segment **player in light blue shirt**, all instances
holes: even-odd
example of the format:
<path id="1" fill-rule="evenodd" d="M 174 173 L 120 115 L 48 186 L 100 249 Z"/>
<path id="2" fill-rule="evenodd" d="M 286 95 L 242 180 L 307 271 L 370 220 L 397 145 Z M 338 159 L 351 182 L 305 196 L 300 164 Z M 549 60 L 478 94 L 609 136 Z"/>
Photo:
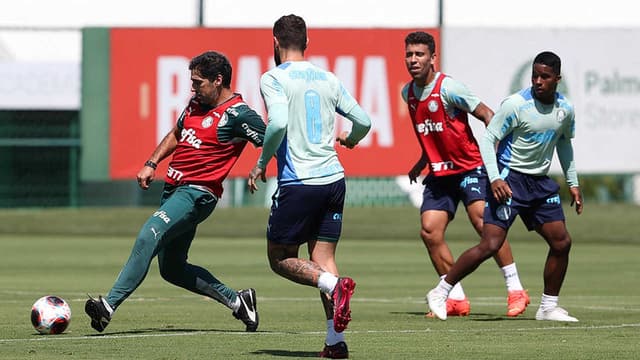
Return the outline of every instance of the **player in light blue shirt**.
<path id="1" fill-rule="evenodd" d="M 319 288 L 327 322 L 327 333 L 320 357 L 337 358 L 349 357 L 343 333 L 350 319 L 350 299 L 356 284 L 350 277 L 339 277 L 335 257 L 336 246 L 341 232 L 345 190 L 344 171 L 334 148 L 335 141 L 348 148 L 353 148 L 369 131 L 371 123 L 367 115 L 333 74 L 306 61 L 303 55 L 307 45 L 306 23 L 297 15 L 286 15 L 274 23 L 274 59 L 277 67 L 263 74 L 260 84 L 261 91 L 268 113 L 268 121 L 262 152 L 256 166 L 250 172 L 248 183 L 251 193 L 257 189 L 257 179 L 265 180 L 265 168 L 273 156 L 277 156 L 278 170 L 278 190 L 274 196 L 267 230 L 268 256 L 272 270 L 278 274 L 297 283 Z M 340 114 L 353 123 L 352 130 L 343 132 L 335 137 L 335 114 Z M 309 260 L 298 257 L 299 246 L 307 242 L 310 256 Z"/>
<path id="2" fill-rule="evenodd" d="M 561 77 L 561 59 L 553 52 L 542 52 L 534 59 L 532 69 L 532 87 L 523 90 L 507 98 L 491 120 L 480 146 L 481 153 L 491 182 L 487 198 L 482 236 L 480 244 L 465 251 L 451 268 L 447 275 L 427 296 L 430 308 L 440 319 L 446 319 L 446 298 L 453 285 L 476 269 L 483 261 L 495 254 L 505 240 L 508 230 L 519 214 L 528 230 L 538 232 L 549 245 L 544 272 L 544 288 L 539 308 L 535 315 L 536 320 L 575 322 L 579 321 L 558 305 L 558 297 L 568 267 L 571 239 L 565 224 L 565 219 L 558 192 L 559 185 L 547 176 L 554 150 L 556 150 L 578 214 L 582 214 L 583 202 L 576 173 L 571 140 L 574 136 L 575 120 L 573 106 L 556 90 Z"/>

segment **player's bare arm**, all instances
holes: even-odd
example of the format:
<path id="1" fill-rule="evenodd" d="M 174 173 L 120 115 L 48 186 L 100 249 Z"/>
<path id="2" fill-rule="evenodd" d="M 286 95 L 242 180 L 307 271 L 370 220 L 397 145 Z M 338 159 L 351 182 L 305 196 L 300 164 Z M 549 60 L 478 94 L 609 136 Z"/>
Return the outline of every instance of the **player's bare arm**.
<path id="1" fill-rule="evenodd" d="M 137 181 L 141 189 L 147 190 L 154 179 L 156 166 L 160 162 L 175 151 L 178 139 L 179 133 L 177 126 L 173 126 L 175 127 L 167 134 L 156 148 L 145 164 L 139 171 L 137 175 Z"/>
<path id="2" fill-rule="evenodd" d="M 584 202 L 583 204 L 582 194 L 579 187 L 575 186 L 569 188 L 570 193 L 572 198 L 571 205 L 573 207 L 575 203 L 575 210 L 578 215 L 582 214 Z"/>
<path id="3" fill-rule="evenodd" d="M 482 102 L 481 101 L 471 114 L 475 117 L 483 122 L 484 122 L 485 126 L 487 126 L 492 118 L 494 114 L 494 113 L 487 105 Z"/>
<path id="4" fill-rule="evenodd" d="M 412 168 L 409 172 L 408 175 L 411 183 L 417 182 L 418 177 L 426 166 L 428 162 L 428 158 L 426 154 L 427 153 L 423 151 L 421 157 Z"/>

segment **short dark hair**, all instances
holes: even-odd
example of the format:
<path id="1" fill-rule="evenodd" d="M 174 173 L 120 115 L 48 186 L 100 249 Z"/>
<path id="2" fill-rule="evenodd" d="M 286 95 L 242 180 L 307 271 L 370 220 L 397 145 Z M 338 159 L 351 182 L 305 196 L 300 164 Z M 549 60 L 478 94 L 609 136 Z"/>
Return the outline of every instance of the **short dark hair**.
<path id="1" fill-rule="evenodd" d="M 436 49 L 436 45 L 433 36 L 423 31 L 416 31 L 408 34 L 405 39 L 405 46 L 419 44 L 426 44 L 429 49 L 432 55 L 435 54 Z"/>
<path id="2" fill-rule="evenodd" d="M 305 51 L 307 44 L 307 31 L 306 24 L 303 18 L 293 14 L 280 17 L 274 24 L 273 29 L 273 35 L 277 38 L 280 48 L 298 50 Z"/>
<path id="3" fill-rule="evenodd" d="M 552 52 L 548 51 L 545 51 L 538 54 L 533 61 L 533 65 L 537 64 L 541 64 L 549 66 L 553 70 L 556 75 L 560 75 L 561 69 L 561 60 L 559 56 Z"/>
<path id="4" fill-rule="evenodd" d="M 230 63 L 226 56 L 220 53 L 213 51 L 207 51 L 191 59 L 189 66 L 189 70 L 197 70 L 201 76 L 211 81 L 214 81 L 218 75 L 222 75 L 222 86 L 225 88 L 230 88 L 232 73 L 232 68 Z"/>

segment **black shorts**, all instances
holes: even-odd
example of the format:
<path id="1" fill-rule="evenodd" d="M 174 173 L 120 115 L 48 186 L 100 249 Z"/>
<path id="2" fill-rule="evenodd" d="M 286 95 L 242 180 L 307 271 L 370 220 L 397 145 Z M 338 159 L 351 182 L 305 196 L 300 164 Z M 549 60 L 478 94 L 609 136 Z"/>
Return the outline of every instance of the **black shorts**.
<path id="1" fill-rule="evenodd" d="M 519 215 L 529 231 L 533 230 L 538 226 L 549 222 L 565 220 L 559 194 L 559 185 L 552 179 L 547 176 L 537 176 L 525 174 L 513 170 L 503 171 L 506 175 L 505 180 L 511 189 L 513 197 L 503 204 L 497 202 L 491 194 L 487 199 L 484 215 L 484 224 L 493 224 L 508 229 Z M 489 184 L 486 192 L 493 194 Z"/>
<path id="2" fill-rule="evenodd" d="M 288 185 L 279 187 L 274 195 L 267 230 L 267 240 L 280 244 L 302 244 L 315 239 L 322 241 L 337 242 L 341 234 L 343 209 L 345 196 L 345 180 L 341 179 L 333 183 L 325 185 Z"/>
<path id="3" fill-rule="evenodd" d="M 454 219 L 457 209 L 457 205 L 461 200 L 466 207 L 471 203 L 478 200 L 485 200 L 486 196 L 486 190 L 488 179 L 484 165 L 473 170 L 458 174 L 438 177 L 431 174 L 427 176 L 423 182 L 425 186 L 423 193 L 423 200 L 420 211 L 422 213 L 428 210 L 443 210 L 448 212 L 450 219 Z"/>

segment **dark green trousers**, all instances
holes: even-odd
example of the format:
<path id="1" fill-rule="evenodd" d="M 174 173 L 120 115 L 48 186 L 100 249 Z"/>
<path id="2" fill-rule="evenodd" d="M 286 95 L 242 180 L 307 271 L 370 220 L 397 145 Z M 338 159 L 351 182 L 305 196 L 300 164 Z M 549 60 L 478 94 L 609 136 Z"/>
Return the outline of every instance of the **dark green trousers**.
<path id="1" fill-rule="evenodd" d="M 217 279 L 207 270 L 201 267 L 187 262 L 188 252 L 196 232 L 197 225 L 208 217 L 212 213 L 218 201 L 211 193 L 185 185 L 176 187 L 166 185 L 162 195 L 160 208 L 145 222 L 138 235 L 128 260 L 121 271 L 106 298 L 107 302 L 115 309 L 136 290 L 145 278 L 153 258 L 157 255 L 160 273 L 165 280 L 175 285 L 201 295 L 207 296 L 229 307 L 236 299 L 236 292 Z"/>

